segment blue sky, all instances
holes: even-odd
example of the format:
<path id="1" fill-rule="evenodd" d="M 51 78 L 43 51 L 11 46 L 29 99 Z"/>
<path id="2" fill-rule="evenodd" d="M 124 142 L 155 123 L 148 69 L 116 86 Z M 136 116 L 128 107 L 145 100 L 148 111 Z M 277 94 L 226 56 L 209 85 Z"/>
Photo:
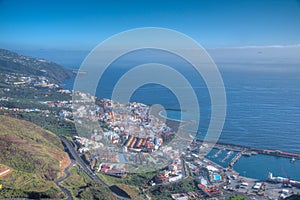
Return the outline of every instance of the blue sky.
<path id="1" fill-rule="evenodd" d="M 41 1 L 37 0 L 0 0 L 0 48 L 15 49 L 52 49 L 89 50 L 108 37 L 119 32 L 134 28 L 150 26 L 170 28 L 186 34 L 196 40 L 205 47 L 224 47 L 241 46 L 290 45 L 300 44 L 300 1 L 294 0 L 213 0 L 177 1 L 173 0 L 157 1 L 130 0 L 126 1 L 91 1 L 77 0 L 71 1 L 45 0 Z"/>

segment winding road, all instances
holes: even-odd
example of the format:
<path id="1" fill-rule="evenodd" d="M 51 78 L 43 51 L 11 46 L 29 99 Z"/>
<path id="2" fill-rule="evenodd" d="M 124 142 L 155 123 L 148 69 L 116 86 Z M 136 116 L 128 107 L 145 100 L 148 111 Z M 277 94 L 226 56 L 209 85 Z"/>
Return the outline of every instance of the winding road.
<path id="1" fill-rule="evenodd" d="M 73 200 L 73 198 L 70 191 L 65 188 L 59 184 L 62 182 L 70 176 L 69 168 L 74 164 L 74 162 L 72 159 L 71 162 L 67 168 L 65 168 L 64 173 L 67 175 L 62 178 L 56 181 L 55 182 L 56 185 L 65 193 L 67 197 L 66 200 Z"/>
<path id="2" fill-rule="evenodd" d="M 60 136 L 60 138 L 64 145 L 68 150 L 69 156 L 75 160 L 80 168 L 91 180 L 101 184 L 104 187 L 110 190 L 115 197 L 122 200 L 128 200 L 130 199 L 122 196 L 119 196 L 118 194 L 111 190 L 111 188 L 104 182 L 90 169 L 89 165 L 87 165 L 77 153 L 72 145 L 69 140 L 62 136 Z M 69 194 L 70 192 L 67 189 L 67 191 Z M 64 187 L 62 190 L 66 190 Z M 63 181 L 65 179 L 64 177 Z M 66 192 L 64 193 L 68 194 Z M 67 171 L 69 174 L 68 170 Z M 72 200 L 72 195 L 71 198 Z"/>

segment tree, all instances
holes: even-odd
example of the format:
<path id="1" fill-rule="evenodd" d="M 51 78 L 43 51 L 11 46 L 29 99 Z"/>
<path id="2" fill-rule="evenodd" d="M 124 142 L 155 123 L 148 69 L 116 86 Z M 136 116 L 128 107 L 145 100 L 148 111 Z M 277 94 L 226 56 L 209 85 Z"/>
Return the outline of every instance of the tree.
<path id="1" fill-rule="evenodd" d="M 235 195 L 237 196 L 232 196 L 227 199 L 229 200 L 248 200 L 248 199 L 242 196 L 239 196 Z"/>

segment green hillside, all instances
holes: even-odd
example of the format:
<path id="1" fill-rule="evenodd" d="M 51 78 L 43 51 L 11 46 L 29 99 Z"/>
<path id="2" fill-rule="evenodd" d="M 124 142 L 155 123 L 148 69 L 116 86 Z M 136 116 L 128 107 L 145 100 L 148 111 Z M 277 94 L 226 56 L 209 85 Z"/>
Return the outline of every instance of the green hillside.
<path id="1" fill-rule="evenodd" d="M 0 72 L 3 73 L 13 73 L 31 75 L 44 76 L 58 83 L 59 83 L 64 79 L 69 78 L 73 76 L 73 72 L 71 70 L 64 68 L 57 64 L 46 60 L 22 55 L 8 50 L 2 49 L 0 49 Z"/>
<path id="2" fill-rule="evenodd" d="M 38 195 L 43 195 L 46 197 L 51 197 L 51 194 L 56 195 L 63 195 L 59 189 L 55 185 L 53 181 L 63 175 L 62 171 L 70 162 L 68 155 L 63 151 L 63 147 L 59 139 L 56 135 L 37 126 L 29 122 L 12 118 L 5 116 L 0 116 L 0 164 L 10 167 L 14 172 L 7 177 L 0 179 L 4 187 L 0 192 L 0 198 L 5 197 L 10 197 L 15 195 L 17 190 L 20 197 L 35 197 Z M 42 196 L 37 196 L 39 198 Z"/>

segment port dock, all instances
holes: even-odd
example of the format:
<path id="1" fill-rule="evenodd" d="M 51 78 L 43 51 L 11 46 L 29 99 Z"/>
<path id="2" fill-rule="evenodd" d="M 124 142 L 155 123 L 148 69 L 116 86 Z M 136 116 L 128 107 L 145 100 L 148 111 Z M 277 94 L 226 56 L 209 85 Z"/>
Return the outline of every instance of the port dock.
<path id="1" fill-rule="evenodd" d="M 222 151 L 231 151 L 238 152 L 236 156 L 230 161 L 228 167 L 233 167 L 236 162 L 243 156 L 250 156 L 259 154 L 272 156 L 279 157 L 288 158 L 292 160 L 290 161 L 300 160 L 300 154 L 298 153 L 287 152 L 285 151 L 268 149 L 258 148 L 246 146 L 232 144 L 221 142 L 217 142 L 215 145 L 213 142 L 209 142 L 201 140 L 202 139 L 195 138 L 191 146 L 192 148 L 200 153 L 200 146 L 203 146 L 212 147 L 219 150 L 213 157 L 217 157 L 221 152 Z"/>
<path id="2" fill-rule="evenodd" d="M 230 162 L 228 166 L 229 167 L 233 167 L 236 162 L 242 157 L 243 153 L 244 152 L 239 152 Z"/>

